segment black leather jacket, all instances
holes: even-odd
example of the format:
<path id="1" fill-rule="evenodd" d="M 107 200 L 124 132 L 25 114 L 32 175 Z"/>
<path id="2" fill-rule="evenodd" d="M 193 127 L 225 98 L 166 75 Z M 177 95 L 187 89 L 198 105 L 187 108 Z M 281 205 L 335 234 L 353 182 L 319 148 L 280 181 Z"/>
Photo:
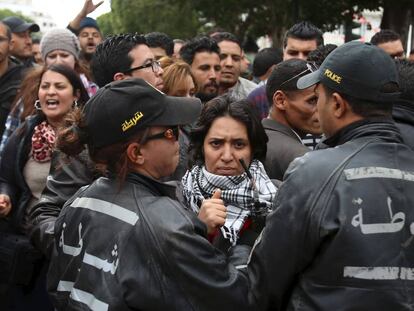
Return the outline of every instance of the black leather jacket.
<path id="1" fill-rule="evenodd" d="M 52 158 L 51 168 L 45 188 L 38 202 L 32 209 L 29 218 L 31 229 L 29 233 L 32 243 L 49 259 L 53 246 L 54 223 L 60 212 L 65 202 L 82 187 L 91 183 L 102 175 L 95 169 L 95 165 L 89 157 L 88 153 L 85 149 L 79 156 L 69 158 L 59 151 L 55 151 Z M 186 151 L 188 144 L 187 134 L 183 128 L 183 133 L 179 136 L 180 148 L 180 162 L 172 176 L 163 179 L 163 181 L 176 180 L 180 180 L 186 171 Z"/>
<path id="2" fill-rule="evenodd" d="M 83 188 L 67 202 L 56 222 L 55 231 L 57 252 L 52 256 L 48 276 L 48 288 L 57 310 L 85 310 L 93 305 L 98 310 L 246 310 L 247 281 L 228 260 L 225 256 L 211 245 L 206 238 L 206 226 L 174 199 L 175 188 L 138 174 L 130 174 L 121 188 L 118 181 L 102 177 L 89 186 Z M 229 260 L 236 265 L 246 263 L 249 248 L 237 248 Z"/>
<path id="3" fill-rule="evenodd" d="M 414 152 L 403 143 L 399 132 L 392 121 L 362 121 L 350 125 L 324 143 L 333 148 L 315 151 L 295 160 L 287 171 L 285 181 L 280 188 L 275 211 L 267 217 L 266 226 L 253 251 L 248 271 L 251 284 L 250 299 L 257 304 L 259 310 L 408 310 L 414 310 Z"/>
<path id="4" fill-rule="evenodd" d="M 44 120 L 44 116 L 36 115 L 28 118 L 11 136 L 5 147 L 2 159 L 0 165 L 0 194 L 6 194 L 10 197 L 12 205 L 11 212 L 6 219 L 0 219 L 0 223 L 8 222 L 13 232 L 24 232 L 28 229 L 23 226 L 27 206 L 32 197 L 32 193 L 27 184 L 23 175 L 23 170 L 28 160 L 31 146 L 31 140 L 35 126 L 39 124 Z"/>
<path id="5" fill-rule="evenodd" d="M 403 100 L 401 99 L 394 104 L 393 109 L 393 117 L 396 123 L 396 124 L 400 131 L 403 138 L 404 142 L 408 145 L 414 150 L 414 101 Z"/>

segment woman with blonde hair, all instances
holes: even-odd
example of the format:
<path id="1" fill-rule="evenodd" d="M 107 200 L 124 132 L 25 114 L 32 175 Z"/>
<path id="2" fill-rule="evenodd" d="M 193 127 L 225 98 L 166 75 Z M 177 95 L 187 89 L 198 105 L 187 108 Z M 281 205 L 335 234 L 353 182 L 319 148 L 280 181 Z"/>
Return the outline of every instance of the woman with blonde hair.
<path id="1" fill-rule="evenodd" d="M 170 96 L 187 97 L 193 97 L 196 92 L 196 84 L 194 76 L 191 71 L 191 67 L 186 63 L 180 60 L 175 60 L 171 58 L 167 57 L 163 57 L 160 61 L 162 67 L 164 71 L 163 75 L 163 79 L 164 83 L 163 92 Z"/>

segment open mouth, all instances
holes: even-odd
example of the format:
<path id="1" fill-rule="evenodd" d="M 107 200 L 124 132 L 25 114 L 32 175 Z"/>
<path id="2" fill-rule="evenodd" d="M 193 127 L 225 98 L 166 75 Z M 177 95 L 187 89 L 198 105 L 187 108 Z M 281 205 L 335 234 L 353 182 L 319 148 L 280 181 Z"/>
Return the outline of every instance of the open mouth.
<path id="1" fill-rule="evenodd" d="M 58 100 L 50 99 L 46 101 L 46 104 L 48 108 L 53 108 L 58 106 L 59 105 L 59 101 Z"/>

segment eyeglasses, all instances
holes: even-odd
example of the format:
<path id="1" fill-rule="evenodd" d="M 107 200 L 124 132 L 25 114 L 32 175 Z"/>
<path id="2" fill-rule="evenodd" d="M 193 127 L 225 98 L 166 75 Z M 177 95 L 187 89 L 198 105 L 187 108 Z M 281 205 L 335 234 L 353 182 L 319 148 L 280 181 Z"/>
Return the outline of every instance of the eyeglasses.
<path id="1" fill-rule="evenodd" d="M 143 144 L 151 140 L 158 139 L 165 139 L 172 140 L 174 139 L 175 141 L 178 140 L 179 134 L 179 128 L 178 126 L 174 126 L 165 130 L 164 132 L 159 133 L 145 137 L 143 142 L 140 142 Z"/>
<path id="2" fill-rule="evenodd" d="M 307 62 L 306 65 L 307 69 L 303 71 L 292 77 L 280 84 L 279 89 L 284 85 L 287 84 L 292 81 L 306 74 L 311 73 L 319 69 L 315 62 Z"/>
<path id="3" fill-rule="evenodd" d="M 125 73 L 129 73 L 136 70 L 139 70 L 151 67 L 153 72 L 155 73 L 158 72 L 161 67 L 161 63 L 160 62 L 156 60 L 152 60 L 151 62 L 143 65 L 131 68 L 123 72 Z"/>

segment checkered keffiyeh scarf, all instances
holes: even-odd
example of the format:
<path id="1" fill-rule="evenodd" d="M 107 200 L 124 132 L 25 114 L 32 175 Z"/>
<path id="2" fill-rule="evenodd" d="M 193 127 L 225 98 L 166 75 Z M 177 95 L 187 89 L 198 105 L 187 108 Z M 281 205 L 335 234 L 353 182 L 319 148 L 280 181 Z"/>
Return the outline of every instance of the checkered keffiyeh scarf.
<path id="1" fill-rule="evenodd" d="M 239 236 L 239 232 L 243 225 L 247 217 L 251 214 L 254 209 L 254 191 L 251 182 L 246 173 L 235 176 L 226 176 L 216 175 L 208 172 L 204 166 L 194 166 L 191 170 L 186 173 L 182 179 L 183 189 L 183 194 L 188 206 L 198 214 L 200 208 L 203 200 L 211 197 L 216 189 L 221 189 L 221 198 L 226 206 L 227 210 L 227 217 L 224 225 L 221 229 L 223 236 L 235 245 Z M 272 208 L 272 203 L 277 191 L 277 189 L 267 175 L 261 162 L 257 160 L 253 160 L 249 168 L 250 172 L 253 176 L 262 210 L 267 214 Z"/>

